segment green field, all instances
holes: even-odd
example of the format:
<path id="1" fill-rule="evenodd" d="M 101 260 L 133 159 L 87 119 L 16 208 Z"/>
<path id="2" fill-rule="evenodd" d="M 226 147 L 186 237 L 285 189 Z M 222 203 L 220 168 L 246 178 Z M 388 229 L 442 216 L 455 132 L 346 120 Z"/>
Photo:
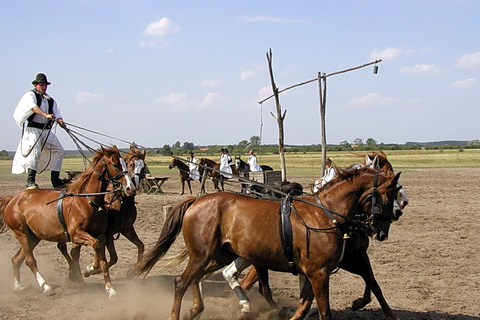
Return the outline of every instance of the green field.
<path id="1" fill-rule="evenodd" d="M 443 150 L 399 150 L 385 152 L 389 160 L 397 171 L 404 171 L 409 169 L 426 168 L 469 167 L 480 167 L 480 149 L 463 149 L 460 151 L 457 149 L 445 149 Z M 286 153 L 287 174 L 312 175 L 320 175 L 321 153 L 302 153 Z M 159 174 L 172 173 L 173 171 L 168 169 L 168 165 L 171 161 L 171 157 L 156 154 L 152 156 L 147 156 L 146 162 L 150 170 L 153 174 Z M 330 152 L 326 155 L 331 158 L 335 163 L 341 167 L 347 166 L 353 163 L 361 162 L 361 159 L 349 152 L 341 151 L 343 152 Z M 268 165 L 278 171 L 280 167 L 279 154 L 256 154 L 260 164 Z M 68 157 L 64 159 L 63 170 L 82 170 L 83 166 L 83 162 L 81 158 L 72 158 Z M 10 175 L 11 160 L 0 160 L 0 177 Z M 204 156 L 214 160 L 220 159 L 218 155 L 210 156 Z M 248 156 L 246 154 L 241 155 L 243 160 L 247 160 Z M 197 154 L 197 158 L 203 157 L 201 154 Z M 186 154 L 183 158 L 187 158 Z"/>

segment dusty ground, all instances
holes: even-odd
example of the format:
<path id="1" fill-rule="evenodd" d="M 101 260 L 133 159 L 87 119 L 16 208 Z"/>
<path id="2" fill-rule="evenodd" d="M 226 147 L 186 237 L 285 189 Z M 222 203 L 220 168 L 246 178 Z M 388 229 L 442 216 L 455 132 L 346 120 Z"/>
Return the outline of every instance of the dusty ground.
<path id="1" fill-rule="evenodd" d="M 431 319 L 458 319 L 467 320 L 480 319 L 480 215 L 477 204 L 480 187 L 480 168 L 470 169 L 447 169 L 410 170 L 402 173 L 401 181 L 411 200 L 401 220 L 392 226 L 389 239 L 382 243 L 372 241 L 369 250 L 375 274 L 387 300 L 399 318 L 420 320 Z M 120 262 L 111 269 L 114 286 L 118 293 L 118 297 L 110 302 L 103 288 L 103 278 L 97 275 L 86 279 L 87 286 L 77 287 L 67 281 L 67 265 L 54 243 L 41 242 L 35 251 L 40 271 L 57 294 L 53 296 L 44 296 L 28 268 L 22 266 L 22 283 L 27 289 L 20 293 L 13 292 L 13 280 L 10 259 L 20 245 L 8 230 L 0 236 L 0 319 L 26 319 L 33 320 L 56 319 L 126 319 L 146 320 L 167 318 L 172 304 L 173 277 L 181 273 L 181 267 L 165 271 L 154 270 L 144 279 L 126 280 L 125 272 L 136 257 L 136 247 L 123 237 L 116 241 Z M 139 215 L 136 225 L 137 232 L 148 248 L 156 241 L 163 222 L 163 206 L 175 204 L 186 196 L 180 196 L 180 185 L 177 177 L 173 172 L 164 187 L 165 195 L 137 195 Z M 362 311 L 352 312 L 350 308 L 351 302 L 363 293 L 363 280 L 344 271 L 331 276 L 330 300 L 334 319 L 384 319 L 376 299 Z M 206 309 L 201 319 L 235 319 L 237 309 L 235 299 L 220 274 L 216 274 L 204 283 Z M 297 278 L 289 274 L 271 273 L 271 283 L 275 299 L 283 306 L 295 307 L 298 295 Z M 25 177 L 13 177 L 0 179 L 0 195 L 15 194 L 24 184 Z M 257 293 L 252 291 L 251 295 L 255 310 L 259 312 L 258 319 L 275 319 L 267 311 L 267 305 Z M 91 248 L 82 248 L 82 268 L 90 262 L 92 255 Z M 292 181 L 301 182 L 306 188 L 313 177 L 288 177 Z M 192 304 L 189 295 L 184 300 L 183 313 Z M 41 186 L 48 187 L 46 174 L 39 179 Z M 194 183 L 194 195 L 198 190 L 200 184 Z"/>

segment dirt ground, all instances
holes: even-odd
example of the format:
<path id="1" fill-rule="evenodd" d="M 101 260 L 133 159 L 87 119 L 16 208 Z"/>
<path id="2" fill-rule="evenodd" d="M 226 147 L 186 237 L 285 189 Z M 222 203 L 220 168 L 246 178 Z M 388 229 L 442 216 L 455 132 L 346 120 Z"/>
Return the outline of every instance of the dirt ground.
<path id="1" fill-rule="evenodd" d="M 400 319 L 458 319 L 467 320 L 480 319 L 480 217 L 476 195 L 480 194 L 480 168 L 452 168 L 408 170 L 402 173 L 401 182 L 411 201 L 400 221 L 392 225 L 388 241 L 383 242 L 371 241 L 369 253 L 376 277 L 389 304 Z M 34 252 L 43 276 L 56 292 L 55 296 L 44 296 L 29 268 L 22 266 L 22 283 L 26 289 L 21 292 L 14 292 L 12 271 L 10 259 L 20 246 L 11 232 L 0 234 L 0 319 L 27 319 L 31 320 L 62 319 L 126 319 L 144 320 L 168 318 L 173 299 L 173 278 L 181 273 L 182 265 L 162 272 L 156 266 L 145 279 L 126 280 L 126 271 L 136 258 L 136 247 L 122 236 L 115 242 L 120 261 L 111 270 L 114 287 L 119 295 L 109 301 L 104 288 L 103 278 L 98 275 L 86 278 L 86 286 L 75 286 L 67 280 L 67 264 L 54 243 L 41 242 Z M 180 195 L 180 183 L 177 175 L 173 172 L 164 186 L 165 195 L 137 195 L 139 216 L 135 228 L 149 250 L 157 239 L 163 223 L 163 207 L 176 204 L 185 197 Z M 385 319 L 376 298 L 364 309 L 354 312 L 350 310 L 351 302 L 363 294 L 363 281 L 358 277 L 342 270 L 331 276 L 330 293 L 331 308 L 335 319 Z M 204 282 L 205 311 L 201 319 L 235 319 L 238 311 L 236 299 L 219 272 Z M 271 272 L 270 279 L 274 297 L 281 307 L 295 307 L 298 299 L 298 281 L 295 275 Z M 0 179 L 0 195 L 14 195 L 23 187 L 25 176 L 12 176 Z M 276 319 L 276 312 L 268 312 L 268 306 L 259 295 L 255 286 L 250 294 L 258 319 Z M 92 248 L 83 247 L 80 265 L 84 268 L 92 260 Z M 306 189 L 314 178 L 301 176 L 289 176 L 290 181 L 300 182 Z M 184 299 L 182 314 L 192 305 L 189 292 Z M 40 186 L 48 186 L 48 174 L 39 176 Z M 193 185 L 194 195 L 198 192 L 199 185 L 196 181 Z"/>

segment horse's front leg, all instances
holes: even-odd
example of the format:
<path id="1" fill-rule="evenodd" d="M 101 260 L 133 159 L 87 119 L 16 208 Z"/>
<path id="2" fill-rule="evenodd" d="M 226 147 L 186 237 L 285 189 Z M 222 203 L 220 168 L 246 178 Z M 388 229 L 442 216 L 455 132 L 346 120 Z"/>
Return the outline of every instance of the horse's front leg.
<path id="1" fill-rule="evenodd" d="M 129 240 L 136 245 L 137 249 L 137 261 L 135 262 L 139 263 L 142 258 L 144 253 L 145 247 L 144 243 L 140 240 L 133 226 L 129 228 L 128 228 L 121 233 Z M 127 278 L 131 278 L 133 277 L 134 267 L 131 268 L 131 269 L 127 271 Z"/>
<path id="2" fill-rule="evenodd" d="M 185 184 L 184 186 L 185 182 L 185 181 L 182 177 L 181 179 L 182 185 L 182 191 L 181 195 L 185 194 L 184 193 Z"/>
<path id="3" fill-rule="evenodd" d="M 95 252 L 98 257 L 99 265 L 101 271 L 104 277 L 105 285 L 105 289 L 107 292 L 109 296 L 109 298 L 112 298 L 115 294 L 116 296 L 116 292 L 113 288 L 109 272 L 109 265 L 107 261 L 105 252 L 106 240 L 106 236 L 105 234 L 98 236 L 99 245 L 95 248 Z"/>
<path id="4" fill-rule="evenodd" d="M 78 244 L 82 244 L 91 246 L 94 250 L 96 256 L 95 261 L 98 261 L 100 269 L 104 275 L 105 283 L 105 288 L 110 297 L 114 296 L 116 293 L 112 286 L 108 268 L 108 264 L 106 260 L 105 247 L 106 243 L 106 239 L 105 234 L 99 235 L 98 239 L 93 237 L 86 231 L 81 229 L 77 229 L 74 233 L 72 238 L 74 242 Z"/>
<path id="5" fill-rule="evenodd" d="M 302 284 L 301 282 L 300 300 L 294 314 L 290 319 L 291 320 L 303 319 L 308 313 L 311 307 L 314 298 L 314 294 L 312 286 L 310 281 L 305 276 Z M 320 314 L 320 305 L 319 307 L 319 316 Z M 322 316 L 320 319 L 324 319 Z"/>
<path id="6" fill-rule="evenodd" d="M 304 287 L 303 285 L 302 293 L 307 290 L 305 297 L 310 300 L 313 300 L 313 295 L 310 299 L 310 293 L 312 291 L 316 300 L 318 308 L 319 320 L 331 320 L 331 312 L 329 302 L 329 272 L 327 272 L 326 267 L 320 269 L 313 272 L 312 275 L 307 277 L 308 281 L 306 281 Z M 308 290 L 308 282 L 310 285 L 312 289 Z M 291 319 L 297 319 L 296 317 Z M 306 311 L 308 312 L 309 307 Z M 303 316 L 307 315 L 305 313 Z"/>
<path id="7" fill-rule="evenodd" d="M 188 187 L 190 192 L 190 195 L 192 195 L 191 182 L 190 180 L 187 180 Z"/>
<path id="8" fill-rule="evenodd" d="M 191 286 L 192 291 L 193 303 L 192 307 L 189 309 L 189 313 L 184 315 L 183 319 L 186 320 L 192 320 L 200 316 L 204 309 L 204 305 L 202 295 L 202 290 L 200 281 L 196 279 L 192 281 Z"/>
<path id="9" fill-rule="evenodd" d="M 80 246 L 72 243 L 72 256 L 68 253 L 67 248 L 67 244 L 63 242 L 57 243 L 57 247 L 65 258 L 69 266 L 69 279 L 74 282 L 82 284 L 86 284 L 81 274 L 79 263 Z M 78 247 L 78 252 L 77 254 L 73 248 Z"/>

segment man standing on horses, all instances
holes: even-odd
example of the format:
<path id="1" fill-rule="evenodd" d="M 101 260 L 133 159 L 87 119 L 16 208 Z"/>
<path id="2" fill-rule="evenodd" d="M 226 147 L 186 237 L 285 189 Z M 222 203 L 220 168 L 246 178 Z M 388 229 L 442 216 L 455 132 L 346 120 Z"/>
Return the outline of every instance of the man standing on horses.
<path id="1" fill-rule="evenodd" d="M 250 150 L 249 152 L 249 156 L 248 161 L 247 161 L 250 167 L 250 171 L 254 172 L 263 171 L 259 164 L 258 166 L 256 155 L 255 155 L 253 150 Z"/>
<path id="2" fill-rule="evenodd" d="M 195 156 L 193 151 L 190 151 L 189 156 L 187 159 L 188 164 L 189 168 L 189 176 L 191 180 L 199 180 L 200 176 L 198 169 L 198 165 L 197 164 L 198 162 Z"/>
<path id="3" fill-rule="evenodd" d="M 34 89 L 25 93 L 19 102 L 14 112 L 14 118 L 16 123 L 22 130 L 22 136 L 13 160 L 12 169 L 12 174 L 28 173 L 26 189 L 37 189 L 38 187 L 35 180 L 38 169 L 42 171 L 47 169 L 51 170 L 51 181 L 54 188 L 70 181 L 67 179 L 60 179 L 59 177 L 64 155 L 64 150 L 58 139 L 51 130 L 56 121 L 61 127 L 66 128 L 62 116 L 55 100 L 46 93 L 48 84 L 50 85 L 45 74 L 39 72 L 33 82 Z"/>

